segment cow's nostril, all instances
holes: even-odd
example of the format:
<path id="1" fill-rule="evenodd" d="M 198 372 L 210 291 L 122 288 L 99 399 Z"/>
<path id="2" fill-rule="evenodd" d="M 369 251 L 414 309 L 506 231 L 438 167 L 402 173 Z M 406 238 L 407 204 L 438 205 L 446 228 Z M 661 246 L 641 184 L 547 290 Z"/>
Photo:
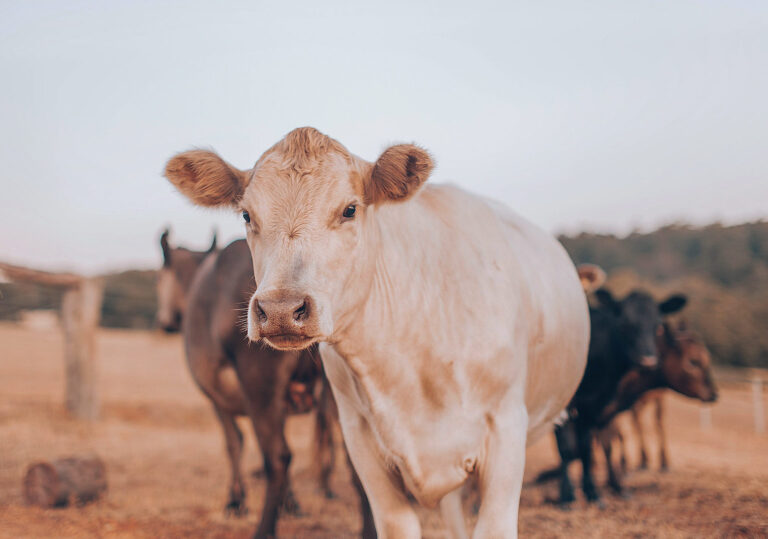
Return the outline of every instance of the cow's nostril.
<path id="1" fill-rule="evenodd" d="M 258 318 L 261 323 L 266 323 L 267 321 L 267 316 L 263 309 L 261 307 L 257 301 L 255 304 Z"/>
<path id="2" fill-rule="evenodd" d="M 294 321 L 302 321 L 309 317 L 309 308 L 308 301 L 305 299 L 300 307 L 294 311 L 293 315 Z"/>

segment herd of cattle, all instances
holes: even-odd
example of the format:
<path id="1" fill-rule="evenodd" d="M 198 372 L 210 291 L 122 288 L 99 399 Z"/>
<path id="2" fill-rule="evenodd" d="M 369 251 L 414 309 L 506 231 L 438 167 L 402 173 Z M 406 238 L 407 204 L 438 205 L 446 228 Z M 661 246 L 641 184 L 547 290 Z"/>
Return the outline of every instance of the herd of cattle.
<path id="1" fill-rule="evenodd" d="M 191 376 L 211 402 L 224 432 L 232 476 L 226 510 L 239 516 L 246 507 L 241 465 L 243 437 L 235 418 L 249 416 L 262 453 L 267 491 L 255 538 L 274 537 L 279 511 L 298 508 L 289 483 L 291 452 L 284 435 L 286 417 L 316 409 L 316 435 L 322 487 L 330 498 L 329 476 L 334 464 L 333 424 L 340 423 L 361 508 L 364 537 L 420 537 L 420 526 L 412 502 L 439 508 L 452 537 L 467 537 L 461 490 L 471 477 L 481 499 L 473 537 L 515 537 L 526 445 L 554 429 L 562 464 L 539 477 L 560 480 L 560 504 L 575 500 L 567 465 L 578 458 L 583 465 L 582 486 L 587 501 L 601 501 L 592 476 L 594 441 L 602 445 L 608 465 L 610 488 L 622 495 L 621 475 L 612 459 L 612 446 L 621 436 L 613 421 L 619 413 L 653 401 L 663 434 L 661 390 L 666 388 L 709 403 L 717 398 L 707 350 L 695 334 L 667 318 L 683 308 L 687 298 L 675 294 L 659 304 L 640 289 L 619 300 L 601 286 L 605 275 L 595 265 L 575 268 L 557 241 L 498 203 L 446 186 L 423 186 L 433 167 L 429 153 L 414 145 L 390 146 L 375 163 L 365 162 L 336 141 L 311 128 L 296 129 L 262 155 L 251 170 L 241 171 L 209 151 L 196 150 L 176 155 L 166 166 L 166 177 L 193 202 L 206 206 L 228 206 L 243 214 L 247 239 L 201 252 L 170 246 L 167 231 L 160 237 L 164 263 L 158 279 L 158 324 L 168 332 L 182 331 Z M 661 464 L 668 466 L 662 435 Z"/>

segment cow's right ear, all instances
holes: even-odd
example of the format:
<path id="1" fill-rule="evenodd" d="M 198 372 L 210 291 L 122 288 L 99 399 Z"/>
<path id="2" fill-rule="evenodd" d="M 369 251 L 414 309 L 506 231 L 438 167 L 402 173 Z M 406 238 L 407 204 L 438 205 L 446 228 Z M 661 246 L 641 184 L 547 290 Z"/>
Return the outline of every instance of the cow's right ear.
<path id="1" fill-rule="evenodd" d="M 617 315 L 621 315 L 621 305 L 613 296 L 610 291 L 604 288 L 601 288 L 595 291 L 595 295 L 600 305 L 609 310 L 613 313 Z"/>
<path id="2" fill-rule="evenodd" d="M 165 169 L 165 176 L 178 190 L 196 204 L 209 207 L 224 206 L 236 206 L 242 196 L 247 184 L 247 174 L 227 163 L 213 152 L 205 150 L 193 150 L 178 154 L 169 160 Z"/>
<path id="3" fill-rule="evenodd" d="M 590 293 L 600 288 L 604 283 L 606 279 L 605 271 L 593 264 L 582 264 L 578 266 L 577 271 L 578 275 L 585 293 Z"/>

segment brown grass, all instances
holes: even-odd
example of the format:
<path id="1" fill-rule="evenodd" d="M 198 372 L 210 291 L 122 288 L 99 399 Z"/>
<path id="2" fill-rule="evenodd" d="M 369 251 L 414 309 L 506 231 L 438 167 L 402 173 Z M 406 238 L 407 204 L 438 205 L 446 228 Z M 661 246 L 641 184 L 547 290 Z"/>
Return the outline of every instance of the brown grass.
<path id="1" fill-rule="evenodd" d="M 255 528 L 264 488 L 263 479 L 250 479 L 248 503 L 251 511 L 245 519 L 226 518 L 223 513 L 228 477 L 223 441 L 211 410 L 186 371 L 179 340 L 145 332 L 103 330 L 98 340 L 103 406 L 102 420 L 89 425 L 73 422 L 63 411 L 63 355 L 59 333 L 38 333 L 13 325 L 0 323 L 0 537 L 248 537 Z M 631 500 L 615 499 L 606 493 L 606 508 L 587 507 L 581 500 L 571 511 L 562 511 L 544 502 L 556 494 L 556 485 L 525 486 L 522 501 L 520 525 L 521 536 L 554 537 L 768 537 L 768 438 L 752 432 L 750 394 L 742 388 L 728 387 L 713 411 L 713 430 L 700 430 L 698 405 L 681 398 L 669 398 L 671 473 L 635 472 L 626 479 L 634 494 Z M 354 537 L 360 525 L 356 501 L 341 454 L 333 480 L 339 498 L 325 501 L 317 486 L 310 447 L 313 430 L 310 416 L 292 418 L 287 429 L 294 454 L 292 473 L 295 491 L 305 514 L 300 517 L 282 517 L 278 530 L 282 537 Z M 92 452 L 107 462 L 110 487 L 105 499 L 86 507 L 48 510 L 23 506 L 20 483 L 26 466 L 37 460 Z M 529 449 L 526 480 L 555 463 L 554 442 L 548 437 Z M 422 510 L 425 537 L 446 537 L 437 513 Z M 247 427 L 245 470 L 261 467 L 250 431 Z M 571 475 L 577 483 L 579 471 L 575 465 Z"/>

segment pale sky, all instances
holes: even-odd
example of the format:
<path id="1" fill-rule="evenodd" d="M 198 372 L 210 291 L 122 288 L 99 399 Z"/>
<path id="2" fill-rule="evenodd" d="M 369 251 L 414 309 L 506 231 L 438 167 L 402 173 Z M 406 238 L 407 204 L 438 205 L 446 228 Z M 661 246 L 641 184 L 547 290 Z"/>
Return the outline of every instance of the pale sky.
<path id="1" fill-rule="evenodd" d="M 615 2 L 373 2 L 214 2 L 1 0 L 0 17 L 0 259 L 45 268 L 92 272 L 159 265 L 158 235 L 164 225 L 172 225 L 175 240 L 191 247 L 206 247 L 214 224 L 225 241 L 243 234 L 239 216 L 192 207 L 160 176 L 165 162 L 173 153 L 193 147 L 212 147 L 236 166 L 248 169 L 268 146 L 294 127 L 311 125 L 341 141 L 353 152 L 372 161 L 389 143 L 414 141 L 429 149 L 439 163 L 431 181 L 450 181 L 501 200 L 553 233 L 585 230 L 622 233 L 681 220 L 701 224 L 716 220 L 732 223 L 768 217 L 768 2 L 710 1 Z"/>

